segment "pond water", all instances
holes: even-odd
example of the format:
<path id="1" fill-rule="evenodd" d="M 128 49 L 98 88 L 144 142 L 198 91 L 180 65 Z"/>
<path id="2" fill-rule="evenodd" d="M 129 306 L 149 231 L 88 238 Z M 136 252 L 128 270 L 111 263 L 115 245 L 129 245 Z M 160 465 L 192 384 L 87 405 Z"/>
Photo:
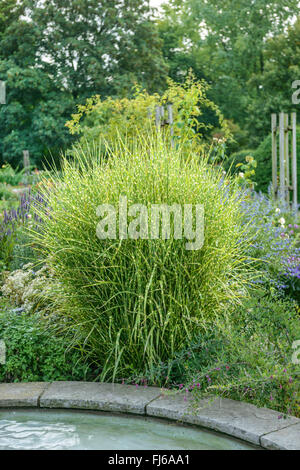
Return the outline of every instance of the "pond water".
<path id="1" fill-rule="evenodd" d="M 242 450 L 253 449 L 250 445 L 228 437 L 193 427 L 185 426 L 162 420 L 143 417 L 135 417 L 127 415 L 112 415 L 108 413 L 56 410 L 1 410 L 0 415 L 0 450 L 24 450 L 28 449 L 53 450 L 160 450 L 191 450 L 195 449 L 210 450 Z"/>

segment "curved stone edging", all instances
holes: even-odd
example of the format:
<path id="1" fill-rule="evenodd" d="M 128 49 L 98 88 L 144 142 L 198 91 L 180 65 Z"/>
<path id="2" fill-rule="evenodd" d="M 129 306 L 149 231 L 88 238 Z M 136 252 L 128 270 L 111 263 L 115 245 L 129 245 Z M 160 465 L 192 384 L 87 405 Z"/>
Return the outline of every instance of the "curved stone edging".
<path id="1" fill-rule="evenodd" d="M 250 404 L 227 399 L 202 400 L 197 410 L 191 410 L 189 399 L 185 401 L 182 394 L 163 394 L 161 389 L 154 387 L 87 382 L 55 382 L 49 383 L 37 382 L 29 383 L 8 383 L 0 384 L 0 407 L 10 408 L 15 407 L 64 408 L 75 409 L 120 412 L 177 420 L 221 432 L 259 446 L 265 449 L 290 450 L 300 450 L 300 419 L 293 417 L 279 419 L 279 413 L 273 410 L 262 408 L 258 408 Z"/>

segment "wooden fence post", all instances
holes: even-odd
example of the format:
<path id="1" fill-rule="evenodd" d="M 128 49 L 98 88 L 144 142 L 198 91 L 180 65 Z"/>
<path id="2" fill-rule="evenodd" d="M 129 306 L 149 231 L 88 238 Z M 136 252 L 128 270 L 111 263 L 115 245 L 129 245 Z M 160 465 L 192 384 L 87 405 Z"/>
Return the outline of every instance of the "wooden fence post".
<path id="1" fill-rule="evenodd" d="M 173 124 L 173 109 L 172 104 L 167 104 L 167 108 L 166 108 L 168 116 L 166 120 L 165 115 L 165 107 L 163 106 L 156 106 L 155 109 L 155 121 L 157 130 L 160 130 L 167 125 L 168 125 L 170 129 L 171 140 L 171 144 L 172 148 L 174 145 L 174 141 L 173 137 L 174 133 Z"/>
<path id="2" fill-rule="evenodd" d="M 285 142 L 284 149 L 285 174 L 285 193 L 286 201 L 289 205 L 290 200 L 290 196 L 289 192 L 290 188 L 290 175 L 289 154 L 289 115 L 285 113 L 284 118 L 284 138 Z"/>
<path id="3" fill-rule="evenodd" d="M 281 112 L 279 114 L 279 127 L 277 124 L 277 116 L 275 113 L 271 114 L 271 122 L 272 160 L 272 173 L 273 195 L 278 198 L 281 202 L 286 202 L 290 206 L 290 190 L 293 190 L 293 195 L 292 206 L 294 211 L 298 211 L 297 190 L 297 151 L 296 147 L 297 143 L 296 132 L 297 134 L 296 121 L 296 112 L 291 113 L 290 119 L 288 114 Z M 278 158 L 277 135 L 279 133 L 279 184 L 278 181 Z M 289 133 L 291 130 L 291 145 L 289 138 Z"/>
<path id="4" fill-rule="evenodd" d="M 276 197 L 278 191 L 277 174 L 277 115 L 272 113 L 271 118 L 272 142 L 272 180 L 273 192 L 273 196 Z"/>
<path id="5" fill-rule="evenodd" d="M 296 213 L 298 209 L 297 194 L 297 157 L 296 130 L 296 114 L 295 112 L 291 113 L 292 136 L 292 155 L 291 153 L 292 159 L 292 176 L 293 198 L 293 209 Z"/>
<path id="6" fill-rule="evenodd" d="M 161 125 L 164 125 L 165 124 L 164 117 L 165 111 L 164 106 L 160 106 L 161 121 Z"/>
<path id="7" fill-rule="evenodd" d="M 28 183 L 28 178 L 30 171 L 30 161 L 29 152 L 28 150 L 24 150 L 23 153 L 23 165 L 25 172 L 26 177 L 25 182 L 26 186 Z"/>
<path id="8" fill-rule="evenodd" d="M 156 106 L 155 109 L 155 119 L 157 130 L 161 129 L 160 128 L 161 120 L 161 115 L 160 106 Z"/>
<path id="9" fill-rule="evenodd" d="M 279 195 L 279 199 L 282 201 L 286 200 L 285 199 L 285 166 L 284 157 L 285 149 L 284 128 L 284 114 L 282 111 L 279 115 L 279 149 L 280 171 L 280 178 Z"/>
<path id="10" fill-rule="evenodd" d="M 171 146 L 174 147 L 174 142 L 173 135 L 174 137 L 173 120 L 173 109 L 172 104 L 168 104 L 167 106 L 168 114 L 168 123 L 170 127 L 171 142 Z"/>

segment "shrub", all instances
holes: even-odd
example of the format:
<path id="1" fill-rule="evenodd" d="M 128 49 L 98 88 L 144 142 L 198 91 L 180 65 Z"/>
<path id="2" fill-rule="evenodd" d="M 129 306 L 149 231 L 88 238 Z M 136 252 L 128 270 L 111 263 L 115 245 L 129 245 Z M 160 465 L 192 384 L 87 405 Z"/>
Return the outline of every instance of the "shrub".
<path id="1" fill-rule="evenodd" d="M 241 214 L 238 190 L 233 183 L 228 185 L 221 170 L 214 170 L 192 153 L 187 162 L 180 149 L 171 149 L 159 138 L 139 145 L 134 152 L 129 152 L 120 141 L 118 149 L 105 161 L 95 155 L 92 160 L 79 153 L 74 163 L 64 159 L 62 175 L 53 181 L 51 188 L 44 186 L 43 193 L 52 212 L 50 217 L 41 210 L 40 215 L 43 219 L 43 230 L 32 235 L 44 258 L 53 270 L 55 279 L 61 283 L 61 294 L 64 304 L 63 312 L 71 321 L 87 351 L 91 351 L 95 360 L 102 368 L 102 380 L 124 377 L 173 356 L 175 352 L 191 341 L 194 335 L 204 328 L 206 319 L 214 318 L 228 303 L 237 301 L 243 295 L 250 275 L 249 264 L 245 263 L 244 246 L 241 240 Z M 128 204 L 141 203 L 148 207 L 153 203 L 203 204 L 205 212 L 205 240 L 202 249 L 187 251 L 185 247 L 186 240 L 175 240 L 172 231 L 170 240 L 99 240 L 96 236 L 97 217 L 95 208 L 104 203 L 118 205 L 120 195 L 127 195 Z"/>
<path id="2" fill-rule="evenodd" d="M 169 79 L 167 91 L 161 96 L 157 94 L 149 95 L 147 91 L 137 86 L 133 89 L 133 97 L 118 99 L 109 97 L 102 101 L 99 95 L 88 99 L 85 105 L 79 105 L 77 113 L 72 115 L 72 119 L 65 124 L 72 134 L 80 134 L 80 146 L 85 149 L 105 140 L 111 145 L 118 134 L 129 145 L 134 145 L 137 133 L 145 135 L 154 130 L 156 125 L 155 112 L 156 106 L 172 103 L 173 111 L 173 142 L 179 142 L 187 148 L 203 153 L 204 144 L 211 135 L 211 127 L 220 126 L 220 132 L 227 139 L 230 135 L 230 131 L 218 107 L 206 97 L 208 85 L 204 80 L 197 82 L 190 71 L 184 84 L 178 84 Z M 167 111 L 165 116 L 162 120 L 164 124 L 163 132 L 164 136 L 170 143 L 171 135 L 168 123 Z"/>
<path id="3" fill-rule="evenodd" d="M 57 335 L 54 329 L 45 325 L 42 319 L 39 315 L 33 315 L 29 316 L 16 310 L 6 311 L 3 312 L 0 305 L 0 338 L 5 342 L 6 348 L 6 363 L 0 366 L 0 382 L 15 382 L 69 380 L 89 380 L 92 376 L 92 370 L 85 364 L 80 352 L 70 348 L 71 337 Z"/>
<path id="4" fill-rule="evenodd" d="M 249 232 L 251 240 L 248 244 L 247 252 L 249 256 L 256 259 L 256 263 L 263 275 L 255 282 L 266 285 L 271 291 L 275 289 L 282 294 L 290 296 L 299 301 L 300 297 L 300 250 L 299 246 L 300 226 L 297 218 L 286 203 L 282 203 L 264 195 L 253 192 L 249 193 L 242 203 L 245 222 L 249 228 Z"/>
<path id="5" fill-rule="evenodd" d="M 236 165 L 240 164 L 244 164 L 245 162 L 246 157 L 251 156 L 253 157 L 255 151 L 251 149 L 244 149 L 246 150 L 241 150 L 237 152 L 233 153 L 225 160 L 223 165 L 225 170 L 228 171 L 230 170 L 232 174 L 238 173 L 239 171 L 238 167 Z"/>
<path id="6" fill-rule="evenodd" d="M 0 290 L 5 297 L 8 298 L 11 303 L 28 313 L 42 310 L 44 315 L 53 302 L 53 298 L 52 293 L 55 286 L 51 286 L 54 282 L 47 266 L 36 268 L 31 262 L 23 266 L 23 269 L 18 269 L 4 276 L 4 282 Z"/>
<path id="7" fill-rule="evenodd" d="M 9 188 L 6 183 L 0 183 L 0 200 L 9 201 L 16 198 L 15 197 L 15 196 Z"/>
<path id="8" fill-rule="evenodd" d="M 20 172 L 19 172 L 15 170 L 8 164 L 4 164 L 0 169 L 0 183 L 5 183 L 14 186 L 18 185 L 21 181 L 23 176 L 24 170 Z"/>

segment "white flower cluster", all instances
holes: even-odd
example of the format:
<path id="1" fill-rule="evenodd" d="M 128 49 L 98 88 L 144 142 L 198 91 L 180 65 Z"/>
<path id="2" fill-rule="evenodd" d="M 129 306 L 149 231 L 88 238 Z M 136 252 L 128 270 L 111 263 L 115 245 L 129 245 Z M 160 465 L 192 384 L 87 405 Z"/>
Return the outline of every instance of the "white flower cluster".
<path id="1" fill-rule="evenodd" d="M 23 308 L 26 313 L 35 310 L 45 302 L 46 295 L 49 290 L 49 275 L 47 266 L 44 266 L 36 272 L 33 271 L 33 265 L 30 263 L 23 267 L 23 269 L 19 269 L 9 274 L 6 278 L 4 284 L 1 289 L 3 295 L 9 298 L 12 303 Z"/>
<path id="2" fill-rule="evenodd" d="M 286 222 L 284 218 L 282 216 L 279 220 L 279 222 L 281 226 L 281 228 L 285 228 L 285 222 Z"/>

